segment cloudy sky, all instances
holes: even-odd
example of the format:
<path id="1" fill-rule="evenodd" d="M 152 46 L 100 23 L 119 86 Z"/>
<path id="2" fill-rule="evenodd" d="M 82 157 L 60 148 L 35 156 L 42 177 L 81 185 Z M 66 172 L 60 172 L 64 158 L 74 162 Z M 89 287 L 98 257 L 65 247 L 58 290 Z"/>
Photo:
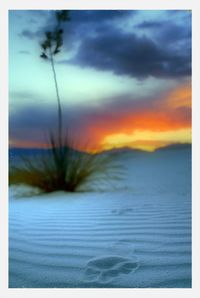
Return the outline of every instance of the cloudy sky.
<path id="1" fill-rule="evenodd" d="M 77 11 L 70 11 L 70 21 L 64 24 L 64 39 L 61 53 L 56 56 L 56 69 L 63 110 L 65 126 L 81 145 L 90 144 L 94 150 L 101 150 L 116 147 L 129 147 L 150 150 L 174 143 L 180 143 L 191 142 L 191 11 L 133 11 L 129 10 L 119 11 Z M 57 105 L 55 89 L 50 63 L 40 58 L 40 45 L 44 37 L 44 33 L 55 26 L 55 15 L 53 11 L 23 10 L 9 11 L 9 89 L 10 147 L 46 147 L 45 139 L 49 130 L 55 128 L 57 119 Z"/>

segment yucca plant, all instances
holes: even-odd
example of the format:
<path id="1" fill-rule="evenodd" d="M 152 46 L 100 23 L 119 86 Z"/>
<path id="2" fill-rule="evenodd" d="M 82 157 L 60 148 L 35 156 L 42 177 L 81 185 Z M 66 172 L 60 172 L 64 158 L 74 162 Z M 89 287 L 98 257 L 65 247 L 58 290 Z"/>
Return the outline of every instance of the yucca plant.
<path id="1" fill-rule="evenodd" d="M 55 137 L 52 136 L 50 140 L 51 144 L 51 149 L 47 150 L 47 152 L 31 158 L 23 157 L 21 159 L 21 164 L 18 166 L 11 166 L 9 173 L 9 180 L 10 184 L 25 184 L 30 186 L 39 188 L 43 192 L 50 192 L 62 190 L 72 192 L 78 191 L 81 187 L 88 182 L 93 182 L 97 180 L 99 184 L 111 177 L 116 171 L 116 166 L 113 161 L 112 157 L 99 154 L 91 154 L 78 151 L 72 148 L 69 140 L 65 141 L 66 146 L 59 148 L 55 142 Z"/>
<path id="2" fill-rule="evenodd" d="M 22 157 L 20 166 L 10 166 L 9 179 L 10 184 L 26 184 L 38 188 L 44 192 L 51 192 L 61 190 L 74 192 L 78 190 L 83 184 L 94 178 L 98 179 L 99 183 L 108 176 L 112 175 L 111 172 L 116 168 L 113 164 L 111 168 L 111 158 L 105 155 L 91 154 L 80 152 L 75 150 L 72 142 L 68 136 L 64 141 L 63 138 L 63 126 L 62 109 L 55 67 L 54 57 L 60 52 L 63 41 L 63 34 L 62 23 L 69 20 L 69 11 L 56 11 L 56 27 L 51 31 L 45 32 L 45 38 L 41 45 L 42 50 L 41 57 L 51 63 L 57 98 L 58 110 L 58 130 L 57 134 L 49 133 L 49 137 L 47 154 L 41 154 L 33 158 Z"/>

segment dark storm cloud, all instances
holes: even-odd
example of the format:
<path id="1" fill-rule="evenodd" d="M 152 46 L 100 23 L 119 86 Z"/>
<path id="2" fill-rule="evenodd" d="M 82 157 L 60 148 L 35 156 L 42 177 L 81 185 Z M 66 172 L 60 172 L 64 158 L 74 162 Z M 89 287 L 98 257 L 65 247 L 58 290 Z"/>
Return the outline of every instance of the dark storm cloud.
<path id="1" fill-rule="evenodd" d="M 64 36 L 66 43 L 63 45 L 66 49 L 70 47 L 70 42 L 82 41 L 89 36 L 98 35 L 99 32 L 107 32 L 108 28 L 112 28 L 116 26 L 116 24 L 135 16 L 139 12 L 131 10 L 73 10 L 69 12 L 70 16 L 70 21 L 64 24 Z"/>
<path id="2" fill-rule="evenodd" d="M 84 67 L 90 67 L 96 69 L 108 71 L 121 75 L 126 75 L 140 79 L 146 78 L 150 76 L 161 78 L 165 78 L 182 77 L 191 75 L 191 18 L 190 14 L 183 11 L 166 11 L 166 15 L 170 15 L 170 19 L 164 18 L 159 15 L 152 20 L 145 20 L 145 16 L 149 12 L 125 10 L 121 11 L 113 10 L 75 10 L 70 12 L 71 21 L 64 23 L 64 38 L 63 51 L 75 51 L 74 56 L 70 61 L 63 59 L 60 63 L 69 63 Z M 51 12 L 45 15 L 47 20 L 46 25 L 35 32 L 26 29 L 21 32 L 21 35 L 30 39 L 36 38 L 41 40 L 44 32 L 50 29 L 55 23 L 55 17 Z M 129 26 L 133 21 L 132 32 L 130 28 L 126 30 L 126 23 L 129 19 Z M 135 16 L 139 15 L 140 23 L 135 23 Z M 175 23 L 178 16 L 180 23 Z M 120 30 L 120 24 L 122 25 Z"/>
<path id="3" fill-rule="evenodd" d="M 73 50 L 77 43 L 79 43 L 85 38 L 92 35 L 96 34 L 100 31 L 104 31 L 108 29 L 106 28 L 114 26 L 114 23 L 128 18 L 137 14 L 137 11 L 117 10 L 71 10 L 69 13 L 70 17 L 70 21 L 63 24 L 64 34 L 63 38 L 64 42 L 63 47 L 65 51 Z M 41 26 L 35 31 L 31 29 L 27 28 L 23 30 L 18 34 L 21 36 L 32 40 L 33 39 L 40 42 L 43 38 L 45 32 L 51 30 L 51 28 L 54 28 L 56 21 L 54 11 L 31 11 L 30 20 L 35 20 L 39 21 L 41 17 L 46 20 L 46 25 Z"/>
<path id="4" fill-rule="evenodd" d="M 177 77 L 182 77 L 191 75 L 191 21 L 188 15 L 179 14 L 186 19 L 186 23 L 183 22 L 178 25 L 175 23 L 176 19 L 168 21 L 159 18 L 152 21 L 144 21 L 139 24 L 137 29 L 133 28 L 133 32 L 127 32 L 114 26 L 109 26 L 104 23 L 96 29 L 96 34 L 90 35 L 86 35 L 82 40 L 77 54 L 71 62 L 84 67 L 91 67 L 97 69 L 111 71 L 116 74 L 127 75 L 140 79 L 151 76 L 160 78 Z M 141 34 L 140 29 L 145 29 L 145 33 Z M 62 61 L 65 63 L 69 63 L 69 61 Z"/>
<path id="5" fill-rule="evenodd" d="M 140 37 L 133 33 L 125 33 L 118 30 L 107 30 L 109 31 L 95 37 L 89 37 L 83 41 L 76 56 L 72 62 L 82 66 L 87 66 L 103 70 L 110 70 L 117 74 L 122 74 L 140 78 L 145 78 L 149 76 L 160 77 L 175 77 L 189 75 L 191 71 L 190 66 L 190 57 L 184 54 L 166 50 L 163 46 L 156 43 L 151 39 L 146 36 Z"/>
<path id="6" fill-rule="evenodd" d="M 166 21 L 144 21 L 134 26 L 136 27 L 133 28 L 144 29 L 146 34 L 151 33 L 151 36 L 158 42 L 163 41 L 166 43 L 181 40 L 186 41 L 186 40 L 191 38 L 191 26 L 190 21 L 189 21 L 183 25 L 173 23 L 173 22 L 164 20 Z"/>
<path id="7" fill-rule="evenodd" d="M 84 36 L 87 36 L 94 32 L 106 24 L 109 24 L 111 27 L 113 21 L 120 21 L 121 19 L 125 19 L 138 13 L 137 11 L 117 10 L 71 10 L 69 13 L 70 17 L 70 21 L 63 24 L 64 29 L 66 34 L 65 35 L 66 39 L 68 37 L 72 38 L 73 35 L 80 36 L 84 33 Z M 37 37 L 40 37 L 41 33 L 47 31 L 52 28 L 55 24 L 56 20 L 55 18 L 54 11 L 49 12 L 41 11 L 31 11 L 30 20 L 35 20 L 39 21 L 40 18 L 46 18 L 46 25 L 41 27 L 35 32 L 31 30 L 26 28 L 19 34 L 30 39 Z"/>
<path id="8" fill-rule="evenodd" d="M 77 23 L 81 22 L 81 24 L 86 23 L 90 23 L 92 22 L 98 24 L 98 22 L 107 21 L 118 20 L 121 18 L 127 17 L 128 16 L 137 14 L 137 11 L 127 10 L 75 10 L 70 12 L 72 22 L 77 22 Z"/>
<path id="9" fill-rule="evenodd" d="M 183 12 L 176 12 L 181 17 L 181 21 L 180 18 L 178 24 L 173 20 L 166 20 L 158 22 L 150 21 L 145 21 L 136 25 L 136 28 L 139 28 L 139 30 L 142 30 L 143 34 L 149 35 L 158 45 L 164 46 L 165 50 L 172 54 L 170 56 L 174 55 L 174 58 L 178 58 L 177 62 L 181 61 L 182 56 L 185 60 L 185 66 L 186 64 L 189 70 L 191 67 L 191 21 L 190 14 Z M 174 11 L 170 16 L 175 15 Z"/>
<path id="10" fill-rule="evenodd" d="M 191 35 L 191 27 L 189 26 L 183 26 L 175 24 L 170 24 L 166 23 L 162 28 L 159 33 L 159 39 L 167 44 L 170 43 L 175 43 L 179 41 L 187 42 L 188 44 L 190 43 Z"/>

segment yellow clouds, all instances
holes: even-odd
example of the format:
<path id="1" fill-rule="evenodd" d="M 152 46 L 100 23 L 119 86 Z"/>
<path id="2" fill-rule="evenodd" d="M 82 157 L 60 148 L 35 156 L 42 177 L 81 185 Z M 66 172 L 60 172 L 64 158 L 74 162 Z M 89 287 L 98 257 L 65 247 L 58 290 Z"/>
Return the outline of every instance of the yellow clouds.
<path id="1" fill-rule="evenodd" d="M 164 146 L 173 143 L 190 143 L 191 141 L 191 129 L 187 128 L 189 129 L 182 129 L 174 131 L 157 132 L 148 130 L 140 131 L 141 130 L 136 130 L 131 134 L 124 134 L 122 133 L 109 135 L 104 138 L 102 142 L 102 147 L 106 149 L 110 149 L 114 147 L 117 148 L 127 146 L 131 148 L 137 148 L 152 151 L 158 147 Z"/>
<path id="2" fill-rule="evenodd" d="M 107 149 L 125 147 L 125 146 L 152 151 L 159 147 L 165 146 L 174 143 L 191 143 L 191 83 L 186 83 L 169 92 L 163 98 L 159 98 L 153 101 L 151 106 L 143 106 L 140 110 L 128 109 L 126 115 L 119 117 L 119 121 L 124 125 L 124 129 L 119 130 L 119 124 L 117 129 L 110 134 L 106 134 L 102 139 L 101 144 L 102 148 Z"/>

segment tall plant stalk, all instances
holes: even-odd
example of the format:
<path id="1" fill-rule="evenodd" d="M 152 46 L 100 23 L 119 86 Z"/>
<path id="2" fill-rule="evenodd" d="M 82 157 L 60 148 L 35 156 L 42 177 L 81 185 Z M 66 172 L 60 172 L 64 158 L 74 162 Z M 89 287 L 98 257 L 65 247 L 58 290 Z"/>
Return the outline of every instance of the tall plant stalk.
<path id="1" fill-rule="evenodd" d="M 56 13 L 56 17 L 57 23 L 55 27 L 52 31 L 49 31 L 45 32 L 45 38 L 43 42 L 41 43 L 42 53 L 40 56 L 42 58 L 50 61 L 53 74 L 54 81 L 56 92 L 58 108 L 58 145 L 61 149 L 63 146 L 62 138 L 63 136 L 63 127 L 62 108 L 61 101 L 59 91 L 56 72 L 55 67 L 54 56 L 58 54 L 60 52 L 62 44 L 63 44 L 63 34 L 62 23 L 67 21 L 71 18 L 69 18 L 69 13 L 66 9 L 61 11 L 57 11 Z"/>
<path id="2" fill-rule="evenodd" d="M 58 107 L 58 132 L 59 142 L 59 146 L 62 147 L 62 134 L 63 136 L 62 129 L 63 122 L 62 117 L 62 110 L 60 97 L 59 92 L 57 78 L 55 68 L 53 56 L 52 52 L 50 50 L 50 60 L 53 74 L 55 86 L 57 99 Z"/>

